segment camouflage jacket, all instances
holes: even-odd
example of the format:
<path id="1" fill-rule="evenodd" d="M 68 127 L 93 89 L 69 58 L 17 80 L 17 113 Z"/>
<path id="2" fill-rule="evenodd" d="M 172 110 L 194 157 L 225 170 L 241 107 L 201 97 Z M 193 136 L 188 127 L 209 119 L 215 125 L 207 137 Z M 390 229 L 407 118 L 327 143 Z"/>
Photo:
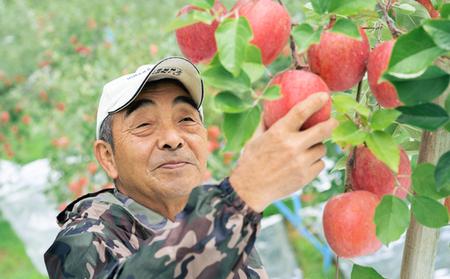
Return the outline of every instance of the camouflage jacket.
<path id="1" fill-rule="evenodd" d="M 240 199 L 229 183 L 227 178 L 218 185 L 204 185 L 194 189 L 184 210 L 176 216 L 174 222 L 143 206 L 114 189 L 109 189 L 84 196 L 73 202 L 57 217 L 61 230 L 56 239 L 44 256 L 50 278 L 268 278 L 258 254 L 253 246 L 260 224 L 261 215 L 254 212 Z"/>

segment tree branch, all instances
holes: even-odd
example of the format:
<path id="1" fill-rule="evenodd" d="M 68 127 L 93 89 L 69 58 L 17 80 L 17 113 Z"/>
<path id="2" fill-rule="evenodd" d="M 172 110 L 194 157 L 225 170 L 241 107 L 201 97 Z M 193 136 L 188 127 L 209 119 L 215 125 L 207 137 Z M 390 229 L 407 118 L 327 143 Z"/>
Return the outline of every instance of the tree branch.
<path id="1" fill-rule="evenodd" d="M 378 4 L 383 13 L 383 17 L 387 24 L 390 31 L 394 38 L 395 39 L 401 34 L 405 33 L 404 31 L 395 27 L 393 20 L 389 17 L 388 12 L 386 8 L 381 2 L 382 1 L 378 1 Z M 388 1 L 388 5 L 390 6 L 390 0 Z"/>
<path id="2" fill-rule="evenodd" d="M 352 191 L 354 191 L 353 190 L 350 177 L 351 177 L 352 170 L 356 167 L 356 147 L 354 147 L 352 151 L 352 154 L 350 158 L 347 162 L 346 164 L 345 175 L 345 183 L 344 181 L 345 188 L 344 192 L 346 193 Z"/>

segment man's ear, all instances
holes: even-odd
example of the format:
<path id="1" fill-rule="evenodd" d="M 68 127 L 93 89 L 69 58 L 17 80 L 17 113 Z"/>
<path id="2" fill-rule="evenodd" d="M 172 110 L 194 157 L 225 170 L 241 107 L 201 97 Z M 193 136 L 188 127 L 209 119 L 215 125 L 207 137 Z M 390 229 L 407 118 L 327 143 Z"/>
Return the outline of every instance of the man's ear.
<path id="1" fill-rule="evenodd" d="M 99 163 L 103 169 L 108 175 L 113 180 L 118 178 L 118 173 L 117 169 L 115 165 L 114 154 L 111 145 L 105 141 L 101 140 L 97 140 L 94 144 L 94 153 Z"/>

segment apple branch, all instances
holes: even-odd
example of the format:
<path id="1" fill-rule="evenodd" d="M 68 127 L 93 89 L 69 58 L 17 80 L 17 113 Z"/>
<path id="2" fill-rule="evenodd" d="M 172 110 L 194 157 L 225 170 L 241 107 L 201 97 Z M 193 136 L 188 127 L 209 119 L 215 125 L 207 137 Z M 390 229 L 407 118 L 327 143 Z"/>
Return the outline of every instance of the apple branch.
<path id="1" fill-rule="evenodd" d="M 334 25 L 336 21 L 336 14 L 331 14 L 330 18 L 329 23 L 326 27 L 326 29 L 332 29 L 332 28 Z"/>
<path id="2" fill-rule="evenodd" d="M 393 194 L 394 196 L 398 188 L 399 189 L 400 189 L 406 192 L 407 193 L 409 193 L 409 190 L 406 189 L 402 187 L 402 186 L 398 180 L 396 173 L 394 173 L 388 166 L 388 169 L 392 175 L 394 179 L 394 183 L 396 187 L 395 188 Z"/>
<path id="3" fill-rule="evenodd" d="M 302 66 L 300 64 L 300 62 L 297 53 L 297 47 L 294 39 L 292 35 L 290 35 L 290 42 L 291 56 L 293 63 L 294 68 L 297 70 L 301 70 L 302 68 Z"/>
<path id="4" fill-rule="evenodd" d="M 393 35 L 394 39 L 397 39 L 398 36 L 406 32 L 402 30 L 397 28 L 396 28 L 393 21 L 388 14 L 388 12 L 386 6 L 381 3 L 381 1 L 378 1 L 378 4 L 380 8 L 382 11 L 384 20 L 385 20 L 392 35 Z M 390 7 L 390 0 L 389 0 L 387 5 Z"/>
<path id="5" fill-rule="evenodd" d="M 356 147 L 352 150 L 352 154 L 351 156 L 346 164 L 345 173 L 345 183 L 344 181 L 345 188 L 344 192 L 346 193 L 352 191 L 354 191 L 353 190 L 350 177 L 351 177 L 352 170 L 356 167 Z"/>

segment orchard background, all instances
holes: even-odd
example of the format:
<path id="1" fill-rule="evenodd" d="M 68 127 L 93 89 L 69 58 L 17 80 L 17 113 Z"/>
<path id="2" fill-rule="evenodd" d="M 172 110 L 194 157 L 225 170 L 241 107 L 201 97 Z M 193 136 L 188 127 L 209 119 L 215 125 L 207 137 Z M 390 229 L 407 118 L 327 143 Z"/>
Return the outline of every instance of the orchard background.
<path id="1" fill-rule="evenodd" d="M 136 1 L 129 3 L 109 0 L 108 4 L 92 1 L 79 1 L 74 6 L 62 1 L 17 1 L 8 0 L 0 2 L 0 55 L 0 157 L 23 165 L 41 158 L 50 158 L 52 167 L 56 172 L 51 176 L 46 194 L 53 200 L 56 206 L 64 204 L 84 193 L 112 185 L 97 163 L 92 148 L 94 139 L 96 108 L 103 85 L 117 76 L 134 72 L 139 65 L 155 62 L 165 57 L 181 54 L 172 30 L 183 24 L 170 25 L 181 8 L 191 2 L 204 7 L 211 5 L 211 1 L 170 1 L 166 2 Z M 447 133 L 450 102 L 442 93 L 448 84 L 448 69 L 422 75 L 437 58 L 448 65 L 450 29 L 448 24 L 449 4 L 440 9 L 444 19 L 436 26 L 423 21 L 430 18 L 428 11 L 415 1 L 407 0 L 395 4 L 389 13 L 395 27 L 406 32 L 423 32 L 415 37 L 402 35 L 410 52 L 397 59 L 397 66 L 386 78 L 401 85 L 416 82 L 416 97 L 410 100 L 406 93 L 399 93 L 401 100 L 409 105 L 398 114 L 390 111 L 384 115 L 389 121 L 377 124 L 381 128 L 373 130 L 374 112 L 384 110 L 377 106 L 364 77 L 360 85 L 334 95 L 332 116 L 343 124 L 331 141 L 327 141 L 328 157 L 337 163 L 332 171 L 331 187 L 325 191 L 319 191 L 314 182 L 304 188 L 301 197 L 305 207 L 326 201 L 334 195 L 344 192 L 345 160 L 350 152 L 349 144 L 356 145 L 364 141 L 360 134 L 376 135 L 382 132 L 389 135 L 388 140 L 381 139 L 379 151 L 389 166 L 396 165 L 395 153 L 384 152 L 383 147 L 396 143 L 402 145 L 410 157 L 412 168 L 415 172 L 423 129 Z M 292 66 L 291 46 L 288 41 L 280 56 L 264 69 L 256 54 L 250 59 L 233 59 L 225 55 L 199 67 L 206 82 L 207 93 L 204 105 L 205 122 L 209 131 L 208 180 L 220 179 L 229 174 L 239 156 L 239 150 L 251 135 L 257 121 L 246 122 L 236 116 L 248 109 L 249 119 L 259 119 L 263 98 L 274 99 L 280 93 L 276 90 L 266 90 L 271 76 Z M 305 51 L 327 25 L 332 14 L 338 14 L 337 20 L 348 19 L 351 23 L 338 31 L 352 36 L 353 23 L 364 26 L 371 47 L 394 38 L 384 15 L 375 1 L 283 1 L 295 25 L 291 33 L 300 53 Z M 443 150 L 433 162 L 436 167 L 428 165 L 415 174 L 417 185 L 431 185 L 432 189 L 412 188 L 426 197 L 432 196 L 430 204 L 444 197 L 449 181 L 448 169 L 449 159 L 440 164 L 437 159 L 449 149 Z M 25 256 L 20 250 L 0 243 L 0 272 L 9 278 L 39 276 L 22 267 L 22 260 L 7 261 L 3 259 L 19 259 Z M 297 236 L 293 240 L 301 268 L 307 274 L 321 273 L 321 256 L 304 256 L 315 251 Z M 396 228 L 390 223 L 381 222 L 385 237 L 383 243 L 387 244 L 397 238 L 407 227 Z M 427 214 L 424 219 L 430 219 L 433 227 L 440 227 L 448 223 L 448 215 L 443 214 Z M 414 42 L 424 41 L 424 25 L 435 27 L 428 46 L 414 46 Z M 244 83 L 230 77 L 237 77 L 246 71 L 241 69 L 244 62 L 258 75 L 247 77 Z M 243 21 L 222 30 L 241 34 Z M 437 187 L 433 179 L 436 168 L 443 174 L 443 182 Z M 244 53 L 251 35 L 241 45 L 233 47 L 234 52 Z M 399 216 L 391 207 L 389 220 L 405 220 L 405 214 Z M 441 95 L 440 111 L 434 106 L 422 108 Z M 230 11 L 236 1 L 221 1 Z M 278 212 L 273 206 L 265 210 L 265 216 Z M 349 118 L 363 125 L 358 129 L 349 124 Z M 438 84 L 445 84 L 431 94 L 427 90 Z M 441 1 L 433 0 L 437 7 L 442 5 Z M 230 94 L 243 99 L 237 102 Z M 0 232 L 8 231 L 6 223 Z M 361 272 L 374 272 L 361 267 Z M 305 64 L 300 55 L 299 66 Z M 419 67 L 405 67 L 408 63 Z M 223 32 L 225 40 L 230 33 Z M 393 197 L 390 204 L 398 203 Z M 327 278 L 335 276 L 332 271 Z M 429 83 L 420 85 L 421 80 Z M 338 142 L 344 149 L 333 142 Z"/>

